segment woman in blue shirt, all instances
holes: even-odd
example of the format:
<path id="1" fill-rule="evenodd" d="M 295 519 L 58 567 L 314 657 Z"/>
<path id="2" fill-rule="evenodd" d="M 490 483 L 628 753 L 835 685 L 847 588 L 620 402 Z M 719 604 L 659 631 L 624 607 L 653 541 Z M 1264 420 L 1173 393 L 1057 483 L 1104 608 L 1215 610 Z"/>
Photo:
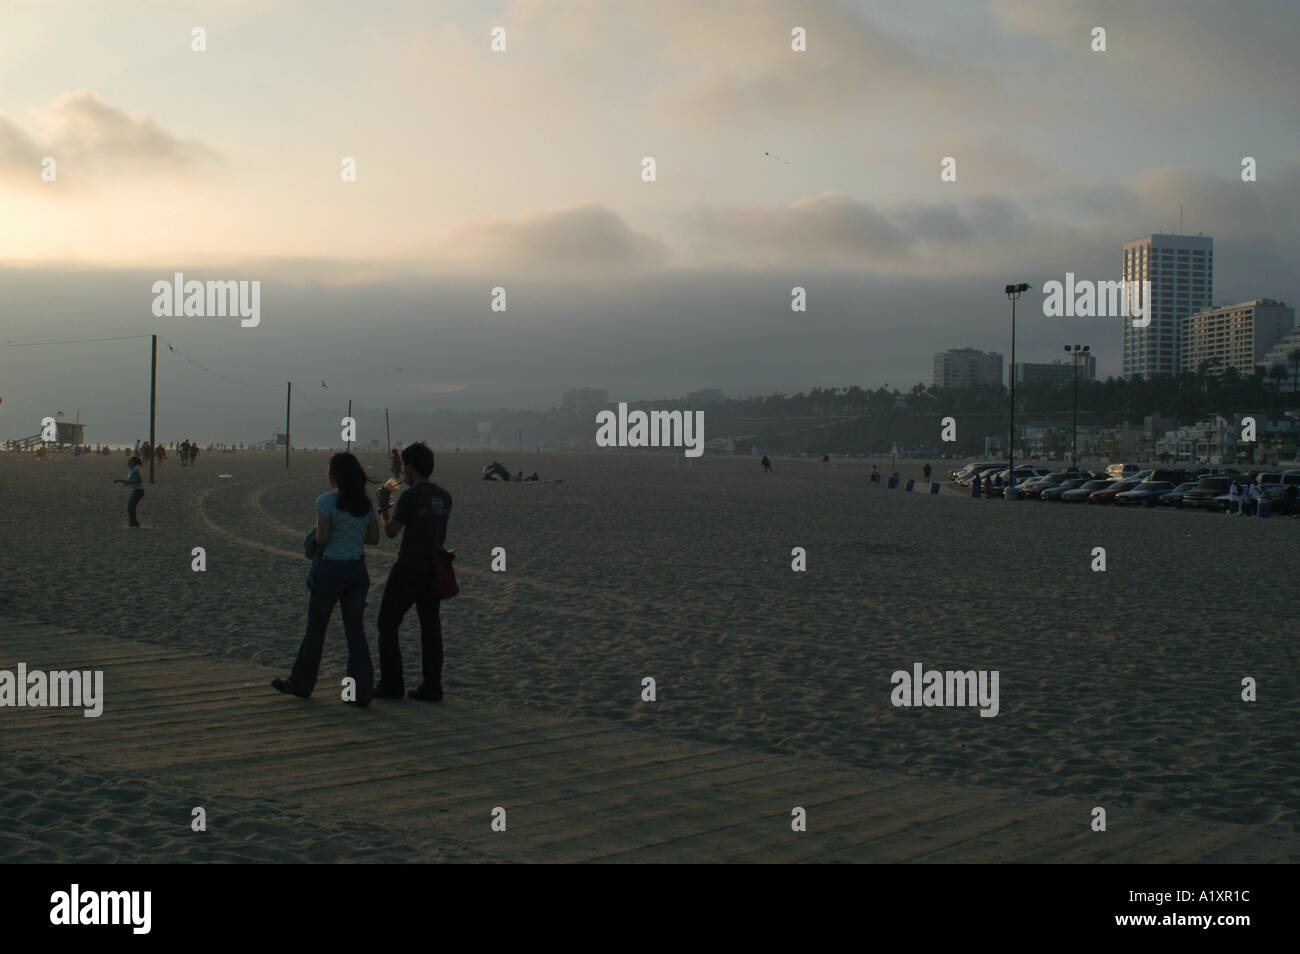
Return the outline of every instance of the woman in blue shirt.
<path id="1" fill-rule="evenodd" d="M 364 559 L 364 545 L 377 545 L 380 539 L 376 513 L 366 490 L 367 475 L 358 460 L 350 452 L 332 455 L 326 475 L 335 491 L 321 495 L 316 501 L 316 543 L 323 551 L 311 591 L 307 629 L 289 678 L 272 680 L 274 689 L 304 698 L 310 697 L 317 679 L 326 629 L 335 604 L 340 603 L 348 652 L 347 674 L 355 681 L 355 705 L 367 706 L 373 693 L 373 667 L 364 631 L 363 616 L 370 583 Z"/>
<path id="2" fill-rule="evenodd" d="M 131 490 L 127 508 L 129 522 L 128 527 L 140 527 L 137 517 L 137 507 L 144 494 L 142 477 L 140 471 L 142 460 L 138 457 L 133 456 L 128 460 L 129 470 L 128 479 L 115 479 L 114 483 L 126 484 Z"/>

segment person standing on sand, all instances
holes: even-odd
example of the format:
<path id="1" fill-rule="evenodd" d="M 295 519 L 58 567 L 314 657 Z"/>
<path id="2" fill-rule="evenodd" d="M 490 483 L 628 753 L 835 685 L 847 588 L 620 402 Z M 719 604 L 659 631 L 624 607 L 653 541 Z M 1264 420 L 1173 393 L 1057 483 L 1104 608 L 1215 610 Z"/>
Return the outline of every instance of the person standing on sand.
<path id="1" fill-rule="evenodd" d="M 1234 482 L 1230 485 L 1228 505 L 1225 512 L 1231 515 L 1233 512 L 1233 506 L 1236 505 L 1236 513 L 1241 514 L 1241 501 L 1240 492 L 1237 484 Z"/>
<path id="2" fill-rule="evenodd" d="M 924 478 L 926 482 L 930 482 L 932 470 L 931 466 L 928 462 L 924 465 L 923 472 Z"/>
<path id="3" fill-rule="evenodd" d="M 126 484 L 131 490 L 127 508 L 129 522 L 128 527 L 140 527 L 137 517 L 137 507 L 144 494 L 142 477 L 140 471 L 142 460 L 137 456 L 132 456 L 128 462 L 129 470 L 128 479 L 115 479 L 114 483 Z"/>
<path id="4" fill-rule="evenodd" d="M 391 449 L 390 471 L 394 479 L 401 480 L 403 476 L 402 469 L 402 460 L 396 448 Z"/>
<path id="5" fill-rule="evenodd" d="M 304 698 L 310 697 L 318 677 L 325 633 L 335 604 L 340 603 L 348 652 L 347 673 L 354 681 L 356 696 L 350 703 L 365 708 L 372 698 L 374 670 L 364 630 L 364 610 L 370 583 L 364 559 L 364 546 L 379 544 L 379 529 L 375 510 L 366 491 L 366 473 L 355 456 L 345 452 L 331 456 L 326 475 L 335 491 L 322 494 L 316 501 L 316 542 L 323 550 L 311 589 L 307 628 L 289 678 L 272 680 L 272 686 L 280 692 Z"/>
<path id="6" fill-rule="evenodd" d="M 774 472 L 770 460 L 765 454 L 761 460 L 761 465 L 765 473 L 770 473 Z"/>
<path id="7" fill-rule="evenodd" d="M 869 481 L 872 486 L 878 488 L 880 487 L 881 476 L 876 465 L 873 465 L 869 477 Z"/>
<path id="8" fill-rule="evenodd" d="M 191 441 L 190 446 L 190 466 L 195 468 L 199 452 L 199 446 L 195 443 Z"/>
<path id="9" fill-rule="evenodd" d="M 388 538 L 403 534 L 397 559 L 391 570 L 383 593 L 378 620 L 381 676 L 374 692 L 377 698 L 395 699 L 403 696 L 424 701 L 442 701 L 441 675 L 443 663 L 443 645 L 435 562 L 444 547 L 452 499 L 448 492 L 430 480 L 434 467 L 434 453 L 422 442 L 406 447 L 401 454 L 404 481 L 410 486 L 399 498 L 393 516 L 389 517 L 391 490 L 382 486 L 378 492 L 380 521 Z M 414 603 L 417 610 L 421 633 L 423 681 L 418 688 L 406 694 L 398 633 L 403 617 Z"/>

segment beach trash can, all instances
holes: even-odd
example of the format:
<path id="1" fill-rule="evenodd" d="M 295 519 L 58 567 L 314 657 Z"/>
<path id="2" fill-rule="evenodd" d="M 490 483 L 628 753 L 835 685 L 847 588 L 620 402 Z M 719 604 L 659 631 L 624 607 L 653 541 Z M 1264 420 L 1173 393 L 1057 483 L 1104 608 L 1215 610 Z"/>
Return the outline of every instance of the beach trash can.
<path id="1" fill-rule="evenodd" d="M 1258 517 L 1263 518 L 1267 518 L 1271 516 L 1271 508 L 1272 510 L 1271 500 L 1266 497 L 1261 496 L 1258 502 Z"/>
<path id="2" fill-rule="evenodd" d="M 897 474 L 893 474 L 889 477 L 888 484 L 888 488 L 893 489 L 897 487 L 899 482 L 899 477 Z"/>
<path id="3" fill-rule="evenodd" d="M 939 494 L 940 490 L 940 484 L 937 482 L 931 482 L 929 491 L 931 495 L 935 495 Z"/>
<path id="4" fill-rule="evenodd" d="M 913 491 L 915 482 L 914 479 L 909 478 L 906 482 L 904 489 L 907 493 Z"/>

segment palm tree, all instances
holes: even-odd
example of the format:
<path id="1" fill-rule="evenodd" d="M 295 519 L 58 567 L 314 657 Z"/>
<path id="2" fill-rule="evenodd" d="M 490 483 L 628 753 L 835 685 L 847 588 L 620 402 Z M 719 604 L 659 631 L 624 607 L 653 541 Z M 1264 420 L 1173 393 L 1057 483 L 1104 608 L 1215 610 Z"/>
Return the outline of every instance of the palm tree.
<path id="1" fill-rule="evenodd" d="M 1287 375 L 1287 370 L 1284 364 L 1274 364 L 1268 371 L 1268 377 L 1276 383 L 1279 392 Z"/>
<path id="2" fill-rule="evenodd" d="M 1293 349 L 1288 354 L 1288 360 L 1294 369 L 1293 386 L 1293 392 L 1297 391 L 1297 380 L 1300 380 L 1300 349 Z"/>

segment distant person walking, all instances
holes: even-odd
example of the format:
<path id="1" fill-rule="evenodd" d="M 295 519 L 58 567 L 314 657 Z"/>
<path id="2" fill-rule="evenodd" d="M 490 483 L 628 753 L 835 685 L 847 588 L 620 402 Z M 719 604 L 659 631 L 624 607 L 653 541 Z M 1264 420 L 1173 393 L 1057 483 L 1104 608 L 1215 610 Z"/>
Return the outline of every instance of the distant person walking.
<path id="1" fill-rule="evenodd" d="M 761 465 L 765 473 L 773 473 L 774 471 L 771 463 L 769 459 L 766 455 L 763 455 L 761 461 Z"/>
<path id="2" fill-rule="evenodd" d="M 366 490 L 366 473 L 355 456 L 345 452 L 331 456 L 326 475 L 335 491 L 322 494 L 316 501 L 316 543 L 323 549 L 311 588 L 306 632 L 288 680 L 276 678 L 271 685 L 279 691 L 304 698 L 310 697 L 317 680 L 326 630 L 335 604 L 341 604 L 345 638 L 348 650 L 347 674 L 355 681 L 355 706 L 367 706 L 372 698 L 374 675 L 373 666 L 364 630 L 364 610 L 370 583 L 364 559 L 364 546 L 380 543 L 377 515 Z"/>
<path id="3" fill-rule="evenodd" d="M 876 465 L 873 465 L 869 478 L 870 484 L 878 488 L 881 481 L 881 476 Z"/>
<path id="4" fill-rule="evenodd" d="M 128 527 L 140 527 L 137 515 L 137 506 L 144 495 L 143 482 L 140 469 L 143 462 L 139 456 L 133 456 L 128 460 L 129 471 L 127 479 L 115 479 L 114 483 L 125 484 L 130 490 L 130 494 L 127 507 Z"/>
<path id="5" fill-rule="evenodd" d="M 1247 493 L 1247 507 L 1250 514 L 1256 513 L 1258 508 L 1258 504 L 1260 497 L 1260 490 L 1257 484 L 1252 483 L 1249 487 Z"/>
<path id="6" fill-rule="evenodd" d="M 160 470 L 163 463 L 167 458 L 167 452 L 165 444 L 159 444 L 155 450 L 154 455 L 155 460 Z"/>
<path id="7" fill-rule="evenodd" d="M 1242 502 L 1239 487 L 1234 481 L 1230 486 L 1228 507 L 1225 512 L 1232 514 L 1234 504 L 1236 507 L 1236 513 L 1241 515 L 1242 509 Z"/>
<path id="8" fill-rule="evenodd" d="M 188 465 L 190 450 L 190 445 L 188 440 L 184 440 L 181 444 L 179 450 L 179 454 L 182 468 Z"/>
<path id="9" fill-rule="evenodd" d="M 391 449 L 390 467 L 390 471 L 394 479 L 401 480 L 403 475 L 402 472 L 402 460 L 396 448 Z"/>
<path id="10" fill-rule="evenodd" d="M 930 482 L 932 471 L 931 465 L 927 462 L 924 466 L 923 471 L 924 478 L 926 482 Z"/>
<path id="11" fill-rule="evenodd" d="M 443 646 L 437 578 L 437 560 L 444 547 L 452 501 L 451 494 L 430 480 L 434 467 L 434 454 L 424 443 L 415 443 L 402 450 L 403 477 L 409 488 L 400 496 L 391 519 L 389 515 L 391 492 L 386 486 L 378 490 L 380 521 L 389 539 L 402 534 L 398 555 L 385 586 L 378 617 L 380 678 L 374 692 L 377 698 L 400 699 L 406 691 L 398 633 L 403 617 L 414 603 L 417 610 L 421 634 L 423 682 L 407 696 L 424 701 L 440 701 L 444 695 L 442 686 Z"/>
<path id="12" fill-rule="evenodd" d="M 200 448 L 197 444 L 191 441 L 190 446 L 190 466 L 192 467 L 196 466 L 197 459 L 199 455 Z"/>

